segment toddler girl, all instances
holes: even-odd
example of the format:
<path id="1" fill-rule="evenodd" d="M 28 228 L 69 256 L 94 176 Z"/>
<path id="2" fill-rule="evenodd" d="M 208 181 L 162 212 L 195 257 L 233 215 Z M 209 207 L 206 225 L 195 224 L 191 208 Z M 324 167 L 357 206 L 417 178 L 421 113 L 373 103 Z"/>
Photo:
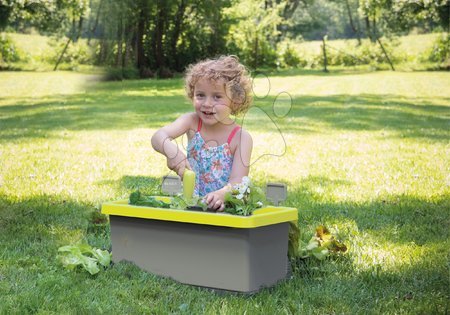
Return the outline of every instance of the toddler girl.
<path id="1" fill-rule="evenodd" d="M 152 137 L 152 145 L 155 150 L 166 156 L 168 167 L 182 177 L 186 168 L 193 170 L 196 174 L 195 195 L 202 196 L 210 209 L 223 210 L 225 193 L 230 190 L 230 185 L 241 182 L 243 177 L 248 175 L 253 142 L 249 133 L 238 126 L 230 115 L 238 115 L 246 112 L 251 103 L 251 80 L 246 69 L 235 56 L 223 56 L 216 59 L 205 60 L 188 67 L 185 79 L 185 87 L 187 95 L 193 104 L 194 112 L 183 115 L 170 124 L 158 130 Z M 188 138 L 187 156 L 171 141 L 185 133 Z"/>

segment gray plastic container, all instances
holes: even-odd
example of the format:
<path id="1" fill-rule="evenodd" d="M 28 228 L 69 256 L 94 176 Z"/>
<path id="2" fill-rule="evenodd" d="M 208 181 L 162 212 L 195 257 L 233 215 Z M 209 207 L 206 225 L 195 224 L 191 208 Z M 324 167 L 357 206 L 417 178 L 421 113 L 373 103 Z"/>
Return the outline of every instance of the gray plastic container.
<path id="1" fill-rule="evenodd" d="M 236 218 L 237 221 L 229 222 L 230 215 L 210 213 L 192 212 L 193 222 L 183 222 L 190 211 L 183 211 L 177 215 L 180 210 L 148 208 L 125 205 L 121 204 L 108 204 L 102 208 L 102 212 L 110 215 L 111 235 L 113 261 L 118 262 L 123 260 L 130 261 L 145 270 L 154 274 L 171 278 L 182 283 L 218 289 L 252 293 L 264 287 L 270 287 L 286 277 L 288 262 L 287 258 L 289 221 L 297 219 L 297 209 L 273 207 L 260 212 L 261 219 L 256 213 L 249 217 Z M 195 222 L 199 217 L 203 222 L 206 214 L 206 222 L 220 223 L 222 217 L 225 225 L 248 225 L 248 228 L 208 224 Z M 159 219 L 136 217 L 136 210 L 151 217 L 153 209 Z M 161 215 L 166 210 L 171 217 L 161 220 Z M 128 217 L 125 210 L 132 207 Z M 282 221 L 268 224 L 269 221 Z M 276 216 L 277 208 L 280 215 Z M 274 214 L 277 219 L 273 220 Z"/>

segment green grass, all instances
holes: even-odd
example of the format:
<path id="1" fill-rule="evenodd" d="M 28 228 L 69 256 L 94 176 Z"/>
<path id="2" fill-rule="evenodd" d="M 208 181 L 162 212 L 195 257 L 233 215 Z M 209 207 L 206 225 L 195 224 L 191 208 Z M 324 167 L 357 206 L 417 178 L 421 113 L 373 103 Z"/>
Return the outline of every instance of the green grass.
<path id="1" fill-rule="evenodd" d="M 163 157 L 151 149 L 150 138 L 155 130 L 192 108 L 183 95 L 182 81 L 178 79 L 163 81 L 95 82 L 96 77 L 64 72 L 48 73 L 2 73 L 0 77 L 0 304 L 0 313 L 80 313 L 301 314 L 305 313 L 388 314 L 443 314 L 449 312 L 449 235 L 450 213 L 449 140 L 450 74 L 442 72 L 420 72 L 412 73 L 335 71 L 329 74 L 311 71 L 292 71 L 271 75 L 269 97 L 263 97 L 270 84 L 262 78 L 257 80 L 255 90 L 261 98 L 255 98 L 255 107 L 243 118 L 243 124 L 252 134 L 255 144 L 251 176 L 259 186 L 271 181 L 286 182 L 290 190 L 285 205 L 298 207 L 302 241 L 308 241 L 317 225 L 324 224 L 336 230 L 350 248 L 347 254 L 321 262 L 312 260 L 299 262 L 294 268 L 292 279 L 250 297 L 232 294 L 220 294 L 153 276 L 128 263 L 117 263 L 94 277 L 83 271 L 71 272 L 64 270 L 56 259 L 57 247 L 85 240 L 95 247 L 110 248 L 108 225 L 97 225 L 94 220 L 102 202 L 126 197 L 137 186 L 156 186 L 168 172 Z"/>
<path id="2" fill-rule="evenodd" d="M 403 36 L 398 36 L 399 46 L 400 50 L 405 52 L 409 55 L 418 55 L 425 52 L 428 49 L 432 47 L 434 41 L 439 35 L 439 33 L 431 33 L 429 34 L 422 34 Z M 303 52 L 307 55 L 318 55 L 322 54 L 322 41 L 307 41 L 300 43 L 296 46 L 298 50 Z M 332 47 L 340 50 L 345 49 L 348 45 L 354 46 L 358 43 L 356 39 L 345 40 L 341 39 L 336 40 L 328 40 L 328 44 Z M 368 39 L 363 39 L 363 41 L 368 41 Z"/>

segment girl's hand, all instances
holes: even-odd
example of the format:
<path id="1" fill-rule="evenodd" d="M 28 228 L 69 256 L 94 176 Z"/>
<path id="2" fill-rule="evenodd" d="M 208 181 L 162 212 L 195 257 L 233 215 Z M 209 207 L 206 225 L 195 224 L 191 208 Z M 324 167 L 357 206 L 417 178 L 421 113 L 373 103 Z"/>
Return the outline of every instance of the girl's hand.
<path id="1" fill-rule="evenodd" d="M 223 188 L 208 194 L 203 198 L 204 202 L 207 204 L 208 208 L 213 209 L 219 211 L 223 211 L 225 207 L 224 201 L 225 197 L 225 195 L 229 189 L 228 185 Z"/>
<path id="2" fill-rule="evenodd" d="M 172 158 L 167 157 L 167 164 L 168 168 L 174 171 L 181 177 L 183 177 L 184 171 L 187 167 L 187 169 L 191 169 L 191 167 L 186 157 L 183 152 L 178 152 L 176 156 Z"/>

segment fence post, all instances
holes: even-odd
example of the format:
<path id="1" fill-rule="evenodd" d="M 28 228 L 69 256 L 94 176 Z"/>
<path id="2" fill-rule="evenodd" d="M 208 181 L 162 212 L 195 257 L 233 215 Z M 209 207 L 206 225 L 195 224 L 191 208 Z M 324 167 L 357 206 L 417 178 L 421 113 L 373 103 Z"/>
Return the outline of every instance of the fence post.
<path id="1" fill-rule="evenodd" d="M 327 66 L 327 62 L 326 45 L 327 35 L 325 35 L 322 39 L 323 44 L 322 45 L 323 54 L 324 62 L 324 72 L 328 72 Z"/>

